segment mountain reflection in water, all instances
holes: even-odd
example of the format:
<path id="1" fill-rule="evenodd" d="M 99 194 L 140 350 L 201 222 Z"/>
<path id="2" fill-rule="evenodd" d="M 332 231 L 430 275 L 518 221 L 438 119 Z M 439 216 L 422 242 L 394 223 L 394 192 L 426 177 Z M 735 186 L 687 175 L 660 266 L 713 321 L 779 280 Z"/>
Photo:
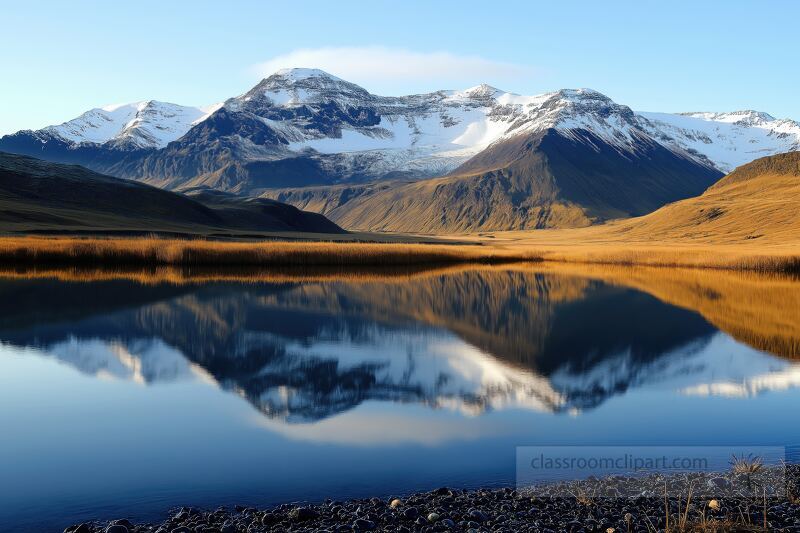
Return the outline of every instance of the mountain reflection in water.
<path id="1" fill-rule="evenodd" d="M 789 360 L 747 350 L 717 329 L 729 326 L 731 335 L 764 350 L 774 346 L 780 355 L 795 355 L 794 317 L 782 315 L 780 329 L 760 321 L 764 336 L 723 315 L 735 300 L 730 287 L 748 282 L 734 276 L 715 289 L 682 274 L 660 273 L 651 277 L 617 271 L 591 272 L 587 275 L 517 269 L 470 269 L 393 279 L 335 279 L 246 283 L 232 282 L 142 284 L 123 279 L 79 283 L 42 279 L 0 280 L 1 343 L 49 355 L 87 374 L 151 384 L 181 380 L 205 379 L 242 396 L 267 417 L 292 423 L 321 420 L 369 401 L 398 402 L 450 409 L 471 415 L 509 407 L 578 414 L 634 387 L 671 387 L 682 394 L 743 396 L 800 385 L 800 371 Z M 783 298 L 797 299 L 798 283 L 780 281 Z M 747 292 L 747 301 L 757 306 L 757 299 Z M 777 338 L 772 329 L 783 331 L 786 338 Z"/>

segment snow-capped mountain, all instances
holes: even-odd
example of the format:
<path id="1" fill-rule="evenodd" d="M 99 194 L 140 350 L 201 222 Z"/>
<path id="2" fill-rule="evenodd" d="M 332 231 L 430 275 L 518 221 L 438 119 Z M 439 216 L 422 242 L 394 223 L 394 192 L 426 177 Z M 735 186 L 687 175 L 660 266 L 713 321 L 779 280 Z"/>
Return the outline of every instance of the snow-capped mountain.
<path id="1" fill-rule="evenodd" d="M 385 97 L 373 95 L 359 87 L 318 70 L 293 69 L 277 72 L 244 95 L 225 103 L 227 110 L 248 113 L 263 120 L 275 130 L 280 141 L 293 151 L 309 150 L 324 154 L 349 154 L 355 167 L 358 159 L 371 159 L 372 173 L 403 171 L 428 175 L 447 173 L 488 146 L 505 138 L 554 128 L 567 132 L 582 128 L 589 129 L 622 148 L 631 148 L 635 135 L 641 135 L 635 115 L 629 108 L 616 104 L 602 94 L 589 89 L 567 90 L 533 96 L 522 96 L 481 85 L 461 91 L 445 91 L 401 97 Z M 330 102 L 336 102 L 345 114 L 327 113 Z M 317 113 L 308 113 L 309 108 Z"/>
<path id="2" fill-rule="evenodd" d="M 309 152 L 323 154 L 342 154 L 344 162 L 356 169 L 366 166 L 373 175 L 401 171 L 427 176 L 448 172 L 500 136 L 514 118 L 509 103 L 514 96 L 484 85 L 461 91 L 445 91 L 401 97 L 384 97 L 371 94 L 358 86 L 315 69 L 292 69 L 280 71 L 264 80 L 248 92 L 225 103 L 226 112 L 239 113 L 262 122 L 271 130 L 277 146 L 295 152 Z"/>
<path id="3" fill-rule="evenodd" d="M 623 150 L 633 150 L 639 137 L 647 137 L 636 115 L 626 106 L 618 105 L 599 92 L 588 89 L 565 90 L 533 96 L 521 96 L 482 84 L 462 91 L 444 91 L 400 97 L 384 97 L 371 94 L 360 87 L 315 69 L 290 69 L 277 72 L 243 95 L 225 102 L 226 112 L 239 113 L 267 125 L 279 150 L 274 156 L 286 157 L 285 151 L 339 156 L 334 165 L 338 169 L 348 169 L 353 174 L 366 173 L 374 177 L 400 172 L 419 177 L 446 174 L 494 143 L 523 134 L 530 134 L 553 128 L 566 133 L 587 129 Z M 255 142 L 248 151 L 258 151 L 261 147 Z"/>
<path id="4" fill-rule="evenodd" d="M 39 131 L 46 136 L 50 136 L 75 144 L 88 143 L 100 145 L 110 143 L 119 148 L 161 148 L 184 135 L 192 126 L 204 120 L 223 104 L 219 104 L 203 107 L 190 107 L 151 100 L 126 104 L 111 105 L 93 109 L 72 120 L 59 125 L 49 126 Z"/>
<path id="5" fill-rule="evenodd" d="M 243 161 L 283 159 L 304 154 L 316 154 L 323 162 L 322 166 L 341 175 L 375 178 L 400 172 L 419 177 L 446 174 L 490 145 L 513 136 L 554 128 L 565 133 L 587 130 L 623 150 L 632 150 L 638 137 L 651 137 L 671 149 L 688 154 L 724 172 L 760 156 L 798 149 L 800 142 L 800 124 L 790 120 L 777 120 L 765 113 L 753 112 L 668 114 L 664 113 L 636 113 L 591 89 L 564 90 L 532 96 L 523 96 L 482 85 L 459 91 L 445 91 L 398 97 L 382 97 L 318 69 L 283 69 L 265 79 L 244 94 L 220 104 L 200 108 L 150 101 L 93 109 L 66 123 L 27 133 L 43 143 L 49 135 L 72 144 L 111 145 L 108 147 L 164 148 L 219 111 L 234 132 L 215 131 L 217 136 L 233 133 L 242 137 L 236 152 Z M 247 128 L 228 122 L 248 122 Z M 220 169 L 200 168 L 201 173 Z"/>
<path id="6" fill-rule="evenodd" d="M 643 128 L 656 138 L 706 158 L 718 169 L 727 173 L 740 166 L 758 158 L 785 152 L 800 150 L 800 123 L 787 119 L 776 119 L 766 113 L 748 110 L 728 113 L 716 113 L 702 112 L 678 114 L 658 113 L 639 113 Z"/>

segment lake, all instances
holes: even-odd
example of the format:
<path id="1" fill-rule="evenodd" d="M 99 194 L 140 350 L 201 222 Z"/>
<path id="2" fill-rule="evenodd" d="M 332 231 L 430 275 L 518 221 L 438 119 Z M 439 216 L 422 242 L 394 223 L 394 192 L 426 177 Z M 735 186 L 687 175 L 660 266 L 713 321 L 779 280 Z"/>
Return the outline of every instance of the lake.
<path id="1" fill-rule="evenodd" d="M 427 271 L 242 273 L 56 271 L 0 274 L 0 531 L 59 531 L 69 524 L 95 518 L 158 519 L 174 506 L 267 505 L 286 502 L 396 495 L 443 486 L 466 487 L 514 485 L 518 446 L 790 446 L 800 443 L 794 412 L 800 401 L 800 282 L 791 279 L 716 272 L 522 265 L 513 267 L 451 268 Z"/>

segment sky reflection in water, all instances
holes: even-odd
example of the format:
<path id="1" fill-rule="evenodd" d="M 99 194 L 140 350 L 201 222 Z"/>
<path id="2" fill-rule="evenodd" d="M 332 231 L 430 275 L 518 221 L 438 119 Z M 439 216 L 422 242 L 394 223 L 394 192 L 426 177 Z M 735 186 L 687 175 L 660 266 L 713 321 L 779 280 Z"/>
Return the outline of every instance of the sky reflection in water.
<path id="1" fill-rule="evenodd" d="M 0 484 L 0 523 L 9 529 L 58 528 L 86 518 L 120 516 L 150 519 L 174 505 L 265 504 L 336 497 L 396 494 L 445 485 L 471 486 L 513 483 L 516 445 L 758 444 L 789 445 L 800 442 L 800 431 L 781 414 L 797 402 L 800 367 L 788 356 L 797 339 L 775 337 L 768 322 L 743 332 L 731 310 L 750 285 L 733 292 L 700 284 L 676 285 L 665 275 L 650 287 L 640 278 L 621 280 L 525 270 L 491 269 L 421 275 L 398 279 L 353 279 L 272 283 L 140 284 L 124 280 L 78 283 L 39 279 L 0 280 L 0 425 L 0 477 L 13 482 Z M 791 338 L 796 316 L 778 328 Z M 766 306 L 773 297 L 766 281 L 761 286 Z M 777 355 L 755 349 L 774 346 Z"/>

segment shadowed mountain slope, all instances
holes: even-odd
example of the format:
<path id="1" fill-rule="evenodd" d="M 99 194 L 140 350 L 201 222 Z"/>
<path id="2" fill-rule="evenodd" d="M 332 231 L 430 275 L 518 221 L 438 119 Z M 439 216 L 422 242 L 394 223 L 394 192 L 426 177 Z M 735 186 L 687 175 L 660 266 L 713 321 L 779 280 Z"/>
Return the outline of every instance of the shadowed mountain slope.
<path id="1" fill-rule="evenodd" d="M 210 233 L 215 232 L 307 231 L 341 233 L 341 229 L 321 215 L 314 213 L 305 213 L 291 206 L 264 199 L 244 199 L 222 194 L 199 193 L 191 197 L 166 191 L 136 182 L 102 175 L 81 167 L 47 162 L 28 157 L 0 153 L 0 230 L 13 232 L 34 231 L 109 231 Z"/>

